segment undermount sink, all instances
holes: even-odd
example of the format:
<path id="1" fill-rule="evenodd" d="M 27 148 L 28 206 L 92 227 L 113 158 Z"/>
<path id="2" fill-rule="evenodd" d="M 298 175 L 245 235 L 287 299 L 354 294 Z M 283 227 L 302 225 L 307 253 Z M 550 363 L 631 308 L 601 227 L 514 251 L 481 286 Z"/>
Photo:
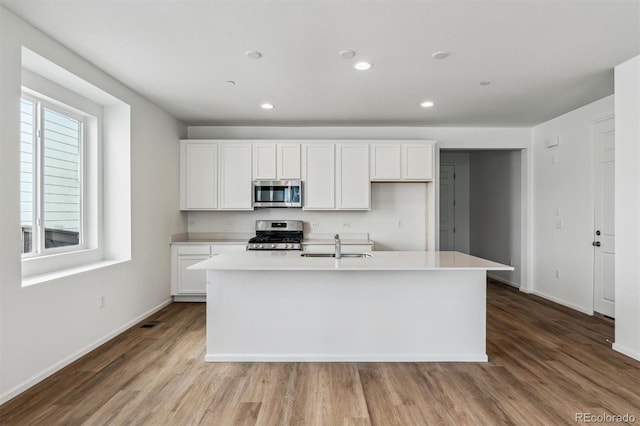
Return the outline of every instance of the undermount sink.
<path id="1" fill-rule="evenodd" d="M 340 256 L 343 258 L 370 258 L 374 256 L 370 253 L 345 253 Z M 321 258 L 335 257 L 335 253 L 301 253 L 302 258 L 303 257 L 323 257 Z"/>

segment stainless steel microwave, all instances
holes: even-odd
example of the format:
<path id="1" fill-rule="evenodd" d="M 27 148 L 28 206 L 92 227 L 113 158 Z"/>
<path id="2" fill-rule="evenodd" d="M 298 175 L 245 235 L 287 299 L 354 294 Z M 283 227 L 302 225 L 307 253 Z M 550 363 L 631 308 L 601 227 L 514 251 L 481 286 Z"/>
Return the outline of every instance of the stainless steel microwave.
<path id="1" fill-rule="evenodd" d="M 302 207 L 302 182 L 299 180 L 279 180 L 275 181 L 254 181 L 253 186 L 253 191 L 254 207 L 286 207 L 291 208 Z"/>

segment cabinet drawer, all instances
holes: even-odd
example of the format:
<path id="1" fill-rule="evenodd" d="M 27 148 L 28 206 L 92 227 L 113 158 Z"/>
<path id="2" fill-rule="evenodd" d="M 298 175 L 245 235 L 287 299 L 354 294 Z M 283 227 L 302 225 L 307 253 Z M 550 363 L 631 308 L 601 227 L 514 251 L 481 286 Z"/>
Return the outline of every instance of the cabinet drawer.
<path id="1" fill-rule="evenodd" d="M 211 247 L 208 245 L 185 245 L 183 246 L 178 246 L 177 251 L 179 255 L 211 255 Z"/>

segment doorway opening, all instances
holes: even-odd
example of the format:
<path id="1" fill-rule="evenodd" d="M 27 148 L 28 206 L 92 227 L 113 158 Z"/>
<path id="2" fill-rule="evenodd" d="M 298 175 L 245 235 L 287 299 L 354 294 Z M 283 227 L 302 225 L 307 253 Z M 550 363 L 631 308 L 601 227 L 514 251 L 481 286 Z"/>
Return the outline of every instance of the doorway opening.
<path id="1" fill-rule="evenodd" d="M 523 227 L 522 150 L 453 150 L 441 149 L 440 154 L 439 197 L 439 250 L 457 251 L 513 266 L 515 271 L 495 271 L 488 274 L 489 277 L 520 289 L 522 273 L 523 257 L 522 249 Z"/>

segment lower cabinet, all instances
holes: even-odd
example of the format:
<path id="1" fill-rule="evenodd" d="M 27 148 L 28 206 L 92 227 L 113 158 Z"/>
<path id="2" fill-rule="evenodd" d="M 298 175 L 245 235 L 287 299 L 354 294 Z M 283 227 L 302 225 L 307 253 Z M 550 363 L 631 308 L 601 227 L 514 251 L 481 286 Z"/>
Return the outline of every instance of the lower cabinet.
<path id="1" fill-rule="evenodd" d="M 246 244 L 173 244 L 171 247 L 171 288 L 174 301 L 193 302 L 206 301 L 206 271 L 199 271 L 189 270 L 188 267 L 207 259 L 211 256 L 230 251 L 242 251 L 246 250 Z"/>

